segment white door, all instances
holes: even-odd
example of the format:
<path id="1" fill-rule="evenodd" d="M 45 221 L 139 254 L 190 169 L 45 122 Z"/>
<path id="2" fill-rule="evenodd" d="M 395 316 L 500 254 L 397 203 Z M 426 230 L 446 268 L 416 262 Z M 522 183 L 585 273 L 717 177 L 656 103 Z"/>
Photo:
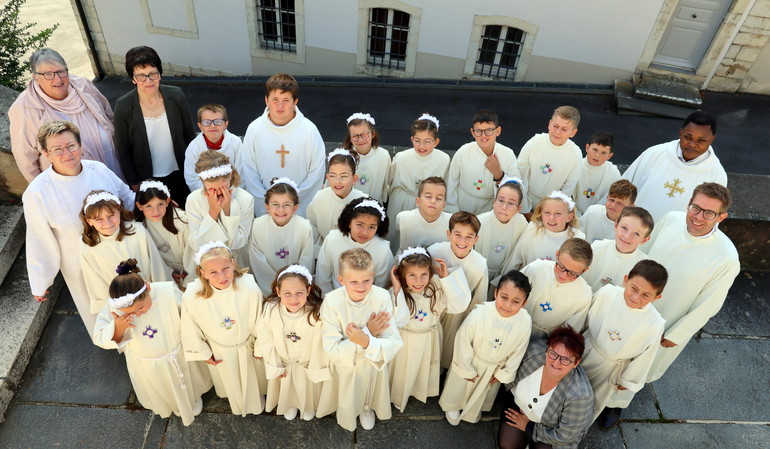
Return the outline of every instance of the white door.
<path id="1" fill-rule="evenodd" d="M 732 0 L 680 0 L 664 34 L 656 54 L 652 61 L 653 65 L 676 69 L 694 71 L 699 64 L 718 28 Z"/>

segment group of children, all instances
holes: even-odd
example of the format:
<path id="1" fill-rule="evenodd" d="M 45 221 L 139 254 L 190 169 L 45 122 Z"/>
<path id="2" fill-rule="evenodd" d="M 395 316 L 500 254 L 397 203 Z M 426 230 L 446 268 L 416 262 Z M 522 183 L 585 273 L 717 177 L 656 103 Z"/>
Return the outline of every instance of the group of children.
<path id="1" fill-rule="evenodd" d="M 476 141 L 463 146 L 452 160 L 438 148 L 439 119 L 424 113 L 411 127 L 413 148 L 391 156 L 380 146 L 374 118 L 361 112 L 348 117 L 345 144 L 327 155 L 326 187 L 316 191 L 300 217 L 303 180 L 273 176 L 263 191 L 249 191 L 249 177 L 266 178 L 236 137 L 227 131 L 227 114 L 222 105 L 204 105 L 197 114 L 202 134 L 188 148 L 184 174 L 192 191 L 181 211 L 165 184 L 149 179 L 139 186 L 134 214 L 111 192 L 93 191 L 84 200 L 81 216 L 84 228 L 81 256 L 93 311 L 100 313 L 92 336 L 97 346 L 124 350 L 137 397 L 144 406 L 165 417 L 174 412 L 188 426 L 202 409 L 201 395 L 214 386 L 217 395 L 228 399 L 233 413 L 245 416 L 275 410 L 290 420 L 299 415 L 306 420 L 334 413 L 343 429 L 355 430 L 357 418 L 365 430 L 391 415 L 391 404 L 403 412 L 411 396 L 423 402 L 436 395 L 449 423 L 476 422 L 491 407 L 501 383 L 511 383 L 530 340 L 543 337 L 565 323 L 586 335 L 587 349 L 582 362 L 594 386 L 596 416 L 607 406 L 623 407 L 620 392 L 640 390 L 663 332 L 663 320 L 650 303 L 659 298 L 667 278 L 665 268 L 647 258 L 638 247 L 648 240 L 654 224 L 648 212 L 633 205 L 637 190 L 607 161 L 612 154 L 612 136 L 599 132 L 586 146 L 586 159 L 572 141 L 579 121 L 579 111 L 566 105 L 555 110 L 546 132 L 525 143 L 518 160 L 511 150 L 495 141 L 502 131 L 495 113 L 483 110 L 473 116 L 471 133 Z M 442 391 L 439 386 L 442 369 L 448 369 Z M 264 198 L 264 216 L 254 198 Z"/>

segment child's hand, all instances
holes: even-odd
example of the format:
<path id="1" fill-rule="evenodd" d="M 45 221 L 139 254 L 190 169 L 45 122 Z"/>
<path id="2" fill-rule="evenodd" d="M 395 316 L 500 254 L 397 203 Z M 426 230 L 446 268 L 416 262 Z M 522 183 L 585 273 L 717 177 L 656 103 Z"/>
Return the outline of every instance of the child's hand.
<path id="1" fill-rule="evenodd" d="M 396 276 L 397 265 L 393 266 L 390 272 L 391 286 L 392 284 L 394 298 L 395 297 L 397 297 L 402 287 L 399 280 L 397 274 Z"/>
<path id="2" fill-rule="evenodd" d="M 672 348 L 676 346 L 677 346 L 677 344 L 663 337 L 661 337 L 661 345 L 665 348 Z"/>
<path id="3" fill-rule="evenodd" d="M 368 335 L 361 330 L 357 325 L 351 322 L 347 326 L 345 332 L 349 339 L 354 343 L 360 346 L 364 349 L 367 349 L 370 341 Z"/>
<path id="4" fill-rule="evenodd" d="M 372 312 L 366 326 L 371 334 L 376 337 L 379 337 L 382 332 L 383 331 L 390 326 L 390 321 L 391 315 L 385 311 L 381 311 L 376 314 Z"/>
<path id="5" fill-rule="evenodd" d="M 49 292 L 47 289 L 46 291 L 43 295 L 39 296 L 34 296 L 34 299 L 38 302 L 42 302 L 48 300 L 47 294 L 48 296 Z"/>
<path id="6" fill-rule="evenodd" d="M 215 360 L 214 356 L 213 355 L 205 362 L 208 364 L 215 366 L 222 362 L 222 360 Z"/>
<path id="7" fill-rule="evenodd" d="M 496 154 L 493 153 L 492 155 L 488 156 L 485 162 L 485 168 L 491 172 L 494 179 L 501 179 L 504 174 L 500 166 L 499 160 Z"/>
<path id="8" fill-rule="evenodd" d="M 623 391 L 627 390 L 627 388 L 622 386 L 623 385 L 618 385 L 617 388 L 618 390 Z"/>
<path id="9" fill-rule="evenodd" d="M 478 374 L 472 378 L 467 378 L 464 380 L 471 382 L 475 382 L 475 381 L 479 376 Z"/>
<path id="10" fill-rule="evenodd" d="M 501 382 L 494 376 L 490 379 L 489 383 L 490 385 L 495 384 Z"/>
<path id="11" fill-rule="evenodd" d="M 172 273 L 172 278 L 177 285 L 181 286 L 182 282 L 187 275 L 188 274 L 184 272 L 174 271 Z"/>
<path id="12" fill-rule="evenodd" d="M 230 214 L 230 208 L 232 196 L 232 190 L 224 187 L 220 187 L 219 192 L 219 196 L 218 196 L 221 208 L 224 213 L 224 215 L 229 216 Z"/>
<path id="13" fill-rule="evenodd" d="M 116 343 L 120 343 L 123 339 L 125 332 L 129 327 L 134 328 L 133 322 L 134 314 L 132 313 L 126 314 L 119 317 L 115 312 L 111 312 L 114 320 L 114 332 L 112 340 L 116 342 Z"/>
<path id="14" fill-rule="evenodd" d="M 435 259 L 436 264 L 435 266 L 436 272 L 440 278 L 444 278 L 448 276 L 449 274 L 448 268 L 446 263 L 444 260 L 440 259 Z"/>
<path id="15" fill-rule="evenodd" d="M 207 200 L 209 208 L 209 214 L 213 220 L 217 221 L 221 210 L 221 206 L 218 200 L 218 189 L 208 189 L 204 187 L 203 193 Z"/>

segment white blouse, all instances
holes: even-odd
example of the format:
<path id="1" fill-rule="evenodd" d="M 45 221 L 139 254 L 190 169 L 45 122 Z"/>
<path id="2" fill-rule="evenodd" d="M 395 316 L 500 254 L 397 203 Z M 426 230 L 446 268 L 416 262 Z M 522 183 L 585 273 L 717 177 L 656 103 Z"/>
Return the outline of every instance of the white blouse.
<path id="1" fill-rule="evenodd" d="M 154 118 L 144 117 L 145 126 L 149 145 L 154 177 L 164 177 L 179 169 L 174 153 L 174 149 L 168 119 L 165 111 L 161 116 Z"/>
<path id="2" fill-rule="evenodd" d="M 524 414 L 533 422 L 539 423 L 547 405 L 555 389 L 555 387 L 544 394 L 540 396 L 540 386 L 542 381 L 543 367 L 541 367 L 520 381 L 515 388 L 514 398 L 517 405 Z"/>

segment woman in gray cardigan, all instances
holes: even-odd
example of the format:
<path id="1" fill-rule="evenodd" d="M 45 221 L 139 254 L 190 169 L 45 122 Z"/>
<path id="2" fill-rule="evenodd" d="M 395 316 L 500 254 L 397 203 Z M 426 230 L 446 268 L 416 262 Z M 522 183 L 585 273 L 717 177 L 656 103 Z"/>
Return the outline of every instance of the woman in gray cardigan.
<path id="1" fill-rule="evenodd" d="M 194 124 L 185 95 L 179 87 L 161 85 L 162 66 L 160 58 L 153 48 L 143 46 L 131 48 L 127 53 L 125 63 L 126 70 L 136 88 L 118 99 L 114 108 L 115 143 L 123 173 L 128 183 L 135 191 L 141 181 L 150 178 L 155 178 L 165 183 L 170 188 L 173 199 L 183 207 L 189 191 L 183 176 L 184 154 L 187 146 L 195 137 Z"/>
<path id="2" fill-rule="evenodd" d="M 503 413 L 501 417 L 498 438 L 498 447 L 506 449 L 524 449 L 528 444 L 530 449 L 575 449 L 592 423 L 594 396 L 590 382 L 579 364 L 585 347 L 583 337 L 567 325 L 553 330 L 547 341 L 539 340 L 531 342 L 517 372 L 516 378 L 508 387 L 512 390 L 504 395 Z"/>

